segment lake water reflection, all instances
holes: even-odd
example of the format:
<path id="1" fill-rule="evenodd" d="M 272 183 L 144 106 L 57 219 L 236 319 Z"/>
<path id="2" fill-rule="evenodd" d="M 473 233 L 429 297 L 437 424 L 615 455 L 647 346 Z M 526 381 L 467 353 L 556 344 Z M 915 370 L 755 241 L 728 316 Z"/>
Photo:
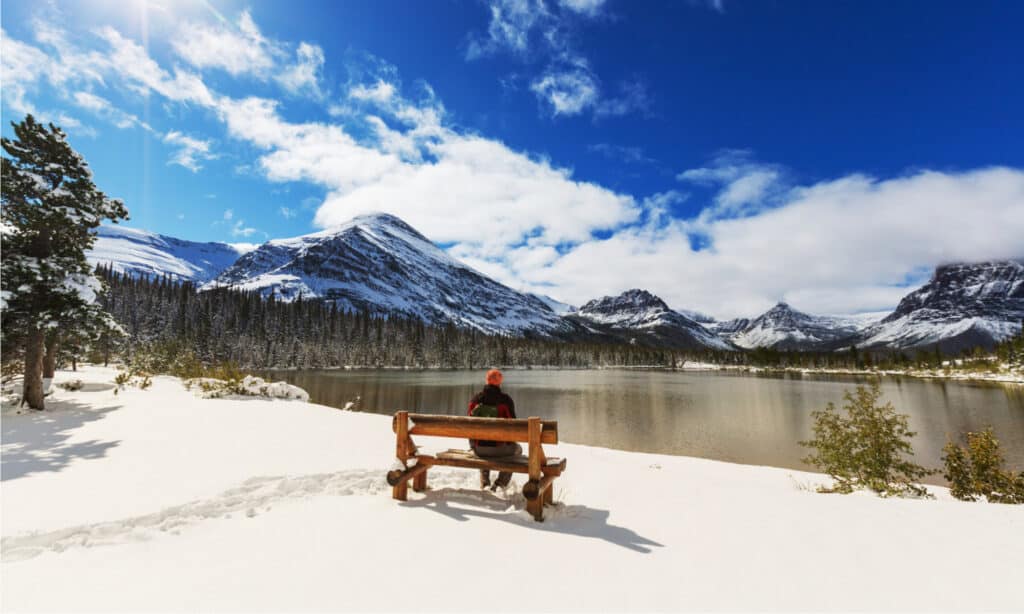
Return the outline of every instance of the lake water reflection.
<path id="1" fill-rule="evenodd" d="M 843 391 L 864 380 L 853 376 L 765 375 L 724 372 L 686 372 L 618 370 L 508 370 L 503 389 L 514 397 L 519 417 L 538 416 L 559 421 L 560 438 L 566 442 L 645 452 L 694 456 L 741 463 L 807 469 L 799 460 L 807 452 L 795 442 L 810 437 L 811 412 L 831 402 L 841 405 Z M 909 414 L 918 463 L 939 467 L 941 450 L 948 436 L 992 425 L 1003 446 L 1008 465 L 1024 470 L 1024 387 L 908 378 L 886 378 L 882 380 L 883 398 L 892 402 L 900 412 Z M 267 375 L 306 388 L 314 402 L 339 407 L 359 398 L 359 410 L 390 415 L 398 409 L 429 413 L 465 415 L 468 399 L 483 386 L 483 371 L 318 370 L 314 371 L 277 371 Z M 928 481 L 942 483 L 941 475 Z"/>

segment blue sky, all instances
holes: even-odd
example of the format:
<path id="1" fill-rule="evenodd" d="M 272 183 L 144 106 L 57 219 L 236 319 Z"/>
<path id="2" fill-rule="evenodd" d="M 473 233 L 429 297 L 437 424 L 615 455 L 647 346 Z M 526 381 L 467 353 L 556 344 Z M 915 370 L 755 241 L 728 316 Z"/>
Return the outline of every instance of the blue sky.
<path id="1" fill-rule="evenodd" d="M 306 233 L 375 209 L 397 213 L 457 257 L 510 285 L 575 302 L 641 285 L 676 305 L 722 316 L 751 315 L 781 299 L 812 312 L 855 312 L 889 308 L 941 261 L 1024 257 L 1024 78 L 1023 5 L 1018 3 L 810 2 L 531 0 L 477 0 L 434 2 L 230 2 L 195 0 L 24 2 L 3 3 L 3 124 L 28 112 L 63 125 L 93 168 L 102 189 L 125 200 L 133 216 L 128 225 L 190 239 L 251 242 Z"/>

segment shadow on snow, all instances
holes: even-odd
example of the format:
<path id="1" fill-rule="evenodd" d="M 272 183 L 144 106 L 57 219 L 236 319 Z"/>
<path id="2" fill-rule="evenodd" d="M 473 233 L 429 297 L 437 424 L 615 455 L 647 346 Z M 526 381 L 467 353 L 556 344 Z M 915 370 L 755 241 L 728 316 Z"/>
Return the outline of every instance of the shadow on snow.
<path id="1" fill-rule="evenodd" d="M 118 405 L 94 409 L 83 403 L 64 399 L 59 401 L 49 400 L 47 409 L 42 411 L 27 410 L 22 414 L 9 413 L 3 416 L 2 431 L 2 468 L 0 472 L 0 479 L 7 481 L 38 473 L 60 471 L 76 460 L 103 458 L 110 449 L 119 445 L 121 441 L 102 441 L 96 440 L 68 442 L 75 430 L 87 423 L 101 419 L 109 412 L 118 409 Z"/>
<path id="2" fill-rule="evenodd" d="M 532 520 L 524 520 L 520 514 L 509 514 L 508 509 L 512 506 L 523 509 L 526 499 L 519 493 L 510 500 L 501 498 L 490 492 L 474 492 L 451 488 L 442 488 L 437 490 L 426 490 L 422 499 L 403 502 L 403 506 L 424 508 L 444 515 L 458 521 L 467 521 L 471 516 L 513 523 L 517 525 L 542 531 L 599 539 L 641 553 L 650 553 L 653 547 L 663 547 L 663 545 L 640 535 L 630 529 L 608 523 L 611 512 L 582 505 L 558 504 L 554 507 L 545 507 L 545 521 L 537 523 Z M 460 503 L 457 508 L 448 503 Z"/>

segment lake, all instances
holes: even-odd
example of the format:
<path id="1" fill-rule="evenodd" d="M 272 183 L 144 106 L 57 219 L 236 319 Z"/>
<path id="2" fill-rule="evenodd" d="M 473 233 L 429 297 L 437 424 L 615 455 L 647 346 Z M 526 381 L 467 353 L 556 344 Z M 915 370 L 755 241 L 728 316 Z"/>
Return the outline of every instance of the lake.
<path id="1" fill-rule="evenodd" d="M 833 402 L 841 406 L 843 392 L 866 380 L 855 376 L 640 370 L 535 370 L 506 370 L 503 389 L 514 398 L 518 417 L 536 416 L 558 420 L 561 441 L 651 453 L 693 456 L 732 462 L 808 470 L 799 460 L 808 452 L 796 442 L 811 437 L 811 412 Z M 899 412 L 909 414 L 917 463 L 940 468 L 941 450 L 948 436 L 992 426 L 1002 445 L 1008 465 L 1018 470 L 1024 469 L 1024 386 L 889 377 L 882 380 L 883 400 L 891 401 Z M 465 415 L 469 398 L 482 387 L 484 371 L 315 370 L 307 371 L 275 371 L 264 375 L 300 386 L 310 393 L 312 402 L 341 408 L 353 400 L 361 411 L 388 414 L 400 409 L 426 413 Z M 943 484 L 941 474 L 925 481 Z"/>

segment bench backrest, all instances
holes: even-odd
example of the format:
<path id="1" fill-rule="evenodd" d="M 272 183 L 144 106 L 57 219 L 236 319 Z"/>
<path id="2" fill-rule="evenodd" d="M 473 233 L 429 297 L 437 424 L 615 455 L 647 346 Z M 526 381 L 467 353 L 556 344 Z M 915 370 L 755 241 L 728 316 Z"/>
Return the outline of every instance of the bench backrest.
<path id="1" fill-rule="evenodd" d="M 429 414 L 408 414 L 408 419 L 412 424 L 407 434 L 414 435 L 445 437 L 452 437 L 490 441 L 515 442 L 529 442 L 528 419 L 483 418 L 464 416 L 449 416 Z M 558 444 L 557 421 L 541 421 L 542 428 L 540 443 L 547 444 Z M 398 433 L 397 415 L 393 420 L 393 431 Z"/>

